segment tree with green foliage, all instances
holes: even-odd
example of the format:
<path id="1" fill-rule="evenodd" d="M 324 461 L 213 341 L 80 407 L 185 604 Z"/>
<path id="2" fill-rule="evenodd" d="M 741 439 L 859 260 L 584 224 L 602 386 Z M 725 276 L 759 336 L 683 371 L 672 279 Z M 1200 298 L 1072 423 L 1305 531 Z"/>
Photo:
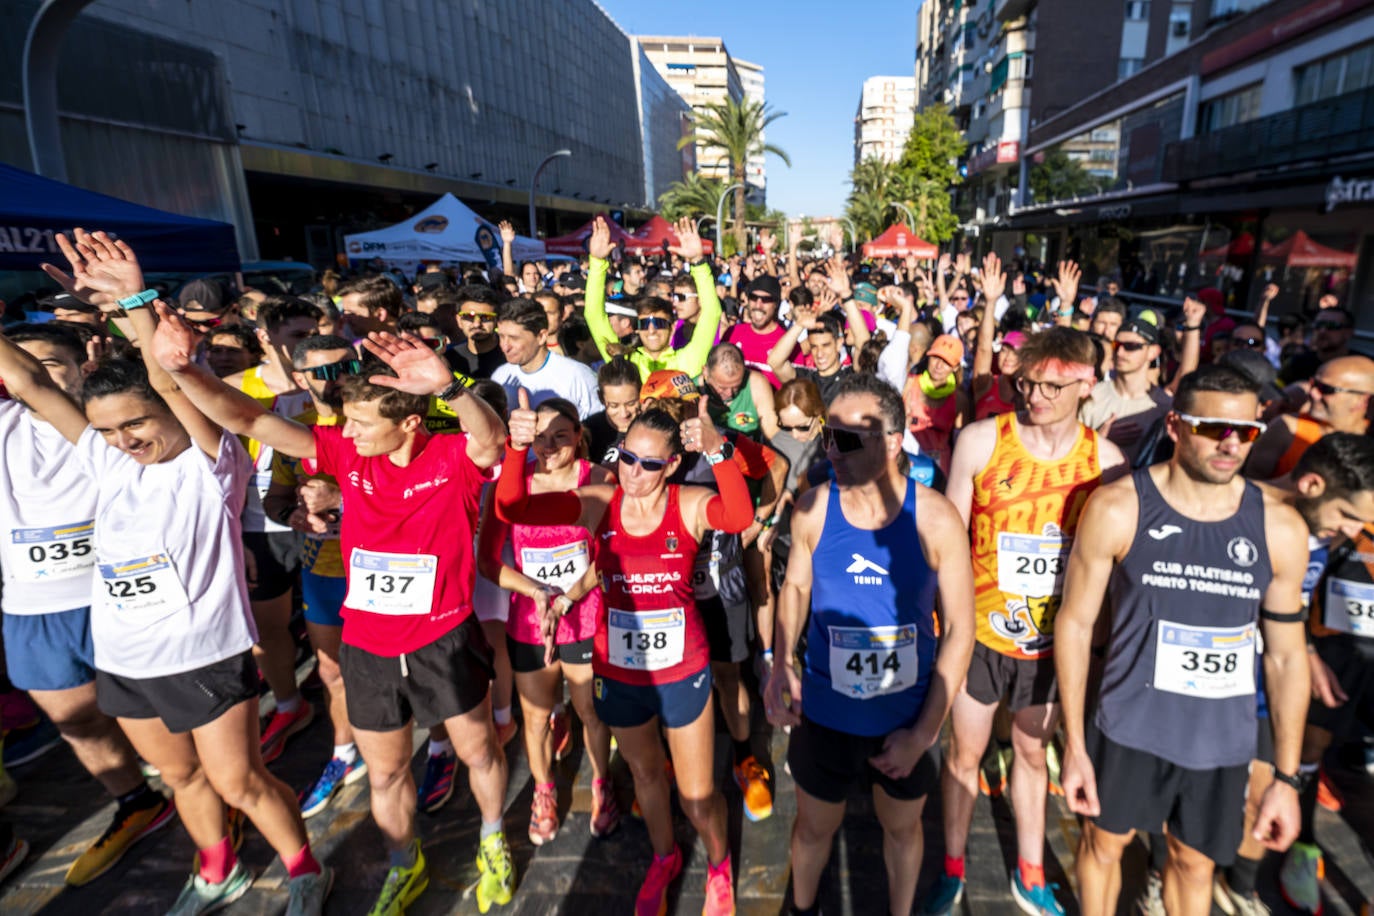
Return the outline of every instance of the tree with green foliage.
<path id="1" fill-rule="evenodd" d="M 717 150 L 729 163 L 732 184 L 738 184 L 734 194 L 733 209 L 733 232 L 737 249 L 744 249 L 745 240 L 747 161 L 750 156 L 772 153 L 790 167 L 790 160 L 785 151 L 773 144 L 764 142 L 763 136 L 766 126 L 784 115 L 753 99 L 744 99 L 740 103 L 728 98 L 722 102 L 711 103 L 693 111 L 695 135 L 681 138 L 678 143 L 678 149 L 700 142 L 703 150 Z"/>
<path id="2" fill-rule="evenodd" d="M 896 201 L 911 210 L 915 218 L 914 232 L 922 238 L 934 242 L 947 241 L 959 226 L 951 204 L 949 189 L 960 181 L 956 162 L 964 149 L 964 141 L 950 113 L 944 108 L 931 108 L 918 113 L 899 160 L 893 164 L 871 157 L 858 163 L 850 175 L 852 189 L 846 204 L 846 217 L 854 223 L 860 241 L 879 235 L 894 218 L 904 220 L 904 214 L 891 204 Z"/>
<path id="3" fill-rule="evenodd" d="M 1046 203 L 1089 196 L 1102 192 L 1102 181 L 1087 171 L 1080 162 L 1071 157 L 1062 147 L 1056 147 L 1046 152 L 1042 160 L 1034 164 L 1030 170 L 1029 183 L 1035 203 Z"/>
<path id="4" fill-rule="evenodd" d="M 691 172 L 681 181 L 675 182 L 660 196 L 658 204 L 661 214 L 667 221 L 674 222 L 683 216 L 694 217 L 709 215 L 714 219 L 721 196 L 724 190 L 724 183 L 715 179 L 704 178 L 697 173 Z"/>

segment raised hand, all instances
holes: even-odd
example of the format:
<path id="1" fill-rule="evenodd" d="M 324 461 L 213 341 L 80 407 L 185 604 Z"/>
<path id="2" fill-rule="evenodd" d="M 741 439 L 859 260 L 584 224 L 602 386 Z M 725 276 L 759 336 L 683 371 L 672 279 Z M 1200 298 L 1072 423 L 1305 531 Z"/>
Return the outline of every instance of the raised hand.
<path id="1" fill-rule="evenodd" d="M 1262 292 L 1262 300 L 1266 302 L 1272 302 L 1280 293 L 1280 287 L 1276 284 L 1272 282 L 1266 284 Z"/>
<path id="2" fill-rule="evenodd" d="M 835 257 L 825 264 L 825 271 L 829 288 L 844 302 L 852 297 L 852 288 L 846 265 L 842 259 Z"/>
<path id="3" fill-rule="evenodd" d="M 510 444 L 513 448 L 520 449 L 528 448 L 533 442 L 536 434 L 537 422 L 537 414 L 530 406 L 529 392 L 522 387 L 518 391 L 518 407 L 510 412 L 508 427 Z"/>
<path id="4" fill-rule="evenodd" d="M 765 254 L 772 252 L 777 244 L 777 239 L 772 229 L 765 228 L 760 230 L 759 235 L 759 244 Z"/>
<path id="5" fill-rule="evenodd" d="M 708 415 L 708 398 L 700 397 L 697 402 L 698 408 L 697 415 L 684 420 L 680 427 L 680 434 L 685 451 L 709 453 L 719 450 L 723 443 L 720 433 Z"/>
<path id="6" fill-rule="evenodd" d="M 941 275 L 947 275 L 951 267 L 952 259 L 949 252 L 941 252 L 937 260 L 937 269 Z"/>
<path id="7" fill-rule="evenodd" d="M 194 330 L 181 316 L 159 299 L 152 302 L 159 319 L 150 344 L 152 357 L 166 371 L 174 373 L 183 371 L 193 364 L 203 335 Z"/>
<path id="8" fill-rule="evenodd" d="M 399 337 L 388 332 L 372 332 L 361 344 L 396 372 L 396 376 L 374 375 L 369 378 L 370 383 L 382 387 L 392 388 L 411 394 L 426 396 L 434 395 L 449 387 L 454 382 L 454 376 L 441 356 L 417 338 L 409 334 Z"/>
<path id="9" fill-rule="evenodd" d="M 615 247 L 611 239 L 609 226 L 603 217 L 597 216 L 594 222 L 591 234 L 588 239 L 588 252 L 591 257 L 608 261 Z"/>
<path id="10" fill-rule="evenodd" d="M 512 224 L 507 220 L 502 220 L 498 225 L 499 232 L 503 245 L 512 244 L 516 237 L 516 232 Z"/>
<path id="11" fill-rule="evenodd" d="M 955 268 L 958 274 L 965 276 L 971 274 L 971 255 L 965 251 L 959 253 L 955 260 Z"/>
<path id="12" fill-rule="evenodd" d="M 1081 277 L 1081 268 L 1072 260 L 1058 262 L 1058 278 L 1049 280 L 1055 288 L 1061 301 L 1060 308 L 1071 308 L 1075 303 Z"/>
<path id="13" fill-rule="evenodd" d="M 678 245 L 669 247 L 669 251 L 681 257 L 690 264 L 701 260 L 704 255 L 704 246 L 692 219 L 684 217 L 677 221 L 673 228 L 678 237 Z"/>
<path id="14" fill-rule="evenodd" d="M 56 242 L 71 266 L 72 292 L 87 301 L 98 306 L 104 311 L 116 311 L 118 300 L 142 291 L 144 287 L 142 271 L 132 250 L 125 242 L 111 239 L 104 231 L 89 233 L 80 227 L 73 231 L 74 243 L 63 234 L 56 235 Z M 49 265 L 43 269 L 66 287 L 58 269 Z"/>
<path id="15" fill-rule="evenodd" d="M 983 258 L 981 276 L 982 292 L 986 300 L 985 307 L 992 307 L 1002 295 L 1006 287 L 1006 276 L 1002 269 L 1002 263 L 996 252 L 990 252 Z"/>
<path id="16" fill-rule="evenodd" d="M 1207 311 L 1207 305 L 1200 300 L 1190 297 L 1185 297 L 1182 307 L 1182 311 L 1184 322 L 1188 327 L 1195 327 L 1203 324 Z"/>

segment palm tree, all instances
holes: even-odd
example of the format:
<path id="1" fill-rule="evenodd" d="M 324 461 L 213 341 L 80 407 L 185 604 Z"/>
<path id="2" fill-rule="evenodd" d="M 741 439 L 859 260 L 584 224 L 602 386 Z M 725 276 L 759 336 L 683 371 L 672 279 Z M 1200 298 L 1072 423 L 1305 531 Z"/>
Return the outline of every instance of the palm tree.
<path id="1" fill-rule="evenodd" d="M 671 184 L 659 198 L 659 208 L 664 218 L 670 221 L 675 221 L 684 216 L 710 215 L 714 218 L 724 187 L 724 183 L 716 179 L 707 179 L 693 172 L 687 174 L 683 180 Z"/>
<path id="2" fill-rule="evenodd" d="M 733 207 L 736 250 L 743 250 L 745 242 L 745 206 L 746 164 L 749 156 L 772 152 L 790 167 L 790 159 L 783 149 L 762 140 L 766 126 L 786 114 L 772 110 L 761 102 L 749 98 L 739 102 L 728 98 L 722 102 L 711 103 L 694 110 L 695 136 L 682 137 L 678 143 L 679 150 L 698 141 L 705 150 L 716 149 L 729 161 L 732 182 L 741 186 L 735 190 Z"/>

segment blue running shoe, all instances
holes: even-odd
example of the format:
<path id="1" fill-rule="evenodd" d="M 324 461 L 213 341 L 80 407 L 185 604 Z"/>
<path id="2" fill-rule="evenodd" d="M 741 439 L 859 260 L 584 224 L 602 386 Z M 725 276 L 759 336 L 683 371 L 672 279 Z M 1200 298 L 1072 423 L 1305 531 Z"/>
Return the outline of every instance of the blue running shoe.
<path id="1" fill-rule="evenodd" d="M 440 753 L 428 756 L 424 780 L 418 790 L 417 806 L 423 813 L 433 813 L 438 811 L 449 801 L 454 791 L 454 777 L 456 766 L 456 755 Z"/>
<path id="2" fill-rule="evenodd" d="M 922 916 L 950 916 L 963 898 L 966 881 L 943 873 L 931 889 L 922 907 Z"/>
<path id="3" fill-rule="evenodd" d="M 1026 888 L 1020 880 L 1019 870 L 1014 870 L 1011 881 L 1011 892 L 1016 903 L 1022 911 L 1033 916 L 1064 916 L 1065 910 L 1055 897 L 1054 891 L 1058 888 L 1058 884 L 1044 884 L 1032 889 Z"/>
<path id="4" fill-rule="evenodd" d="M 333 797 L 342 786 L 351 784 L 366 775 L 366 765 L 360 756 L 350 763 L 338 758 L 331 759 L 313 787 L 305 796 L 302 802 L 302 817 L 307 818 L 311 817 L 327 808 Z"/>
<path id="5" fill-rule="evenodd" d="M 4 736 L 3 757 L 3 766 L 7 768 L 20 766 L 34 761 L 61 745 L 64 741 L 55 726 L 44 717 L 35 725 L 28 728 L 12 730 Z"/>

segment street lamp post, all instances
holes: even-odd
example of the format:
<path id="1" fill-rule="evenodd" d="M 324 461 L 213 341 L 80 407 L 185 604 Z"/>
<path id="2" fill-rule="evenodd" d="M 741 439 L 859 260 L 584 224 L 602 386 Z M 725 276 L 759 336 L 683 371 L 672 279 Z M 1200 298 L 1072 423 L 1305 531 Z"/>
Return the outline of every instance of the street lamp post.
<path id="1" fill-rule="evenodd" d="M 535 222 L 536 216 L 535 193 L 540 175 L 545 167 L 555 159 L 572 156 L 572 152 L 567 149 L 560 149 L 544 158 L 532 175 L 529 187 L 528 202 L 528 230 L 531 238 L 537 238 L 537 234 Z"/>
<path id="2" fill-rule="evenodd" d="M 907 219 L 907 226 L 914 232 L 915 230 L 915 217 L 911 210 L 903 203 L 896 201 L 889 201 L 888 206 L 897 208 L 903 212 Z"/>
<path id="3" fill-rule="evenodd" d="M 721 245 L 721 223 L 723 215 L 723 208 L 726 198 L 735 190 L 744 187 L 744 183 L 735 183 L 724 189 L 718 201 L 716 216 L 715 247 L 715 253 L 717 257 L 722 256 L 723 252 Z"/>
<path id="4" fill-rule="evenodd" d="M 695 223 L 696 231 L 700 236 L 702 223 L 706 220 L 713 218 L 708 214 L 696 218 Z"/>

